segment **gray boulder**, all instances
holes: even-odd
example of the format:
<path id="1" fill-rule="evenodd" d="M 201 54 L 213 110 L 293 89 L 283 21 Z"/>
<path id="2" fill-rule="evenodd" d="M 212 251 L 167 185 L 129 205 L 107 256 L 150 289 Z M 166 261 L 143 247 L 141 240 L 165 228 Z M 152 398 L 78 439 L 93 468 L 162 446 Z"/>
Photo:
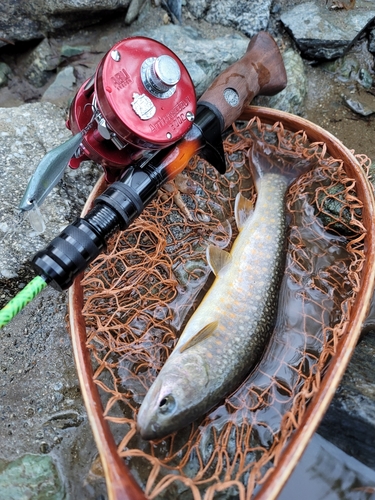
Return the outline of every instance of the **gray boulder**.
<path id="1" fill-rule="evenodd" d="M 26 62 L 25 78 L 36 87 L 43 87 L 59 64 L 60 60 L 60 56 L 53 43 L 52 43 L 46 38 L 40 42 L 36 48 L 31 52 Z"/>
<path id="2" fill-rule="evenodd" d="M 239 30 L 250 37 L 262 30 L 266 29 L 269 23 L 270 11 L 272 0 L 253 0 L 250 2 L 247 0 L 213 0 L 209 1 L 205 0 L 187 0 L 187 9 L 197 18 L 203 18 L 213 24 L 219 24 L 223 26 L 229 26 Z"/>
<path id="3" fill-rule="evenodd" d="M 208 22 L 225 26 L 230 26 L 240 30 L 248 36 L 251 37 L 260 31 L 266 29 L 268 25 L 270 13 L 271 0 L 253 0 L 250 2 L 247 0 L 213 0 L 210 5 L 206 18 Z"/>
<path id="4" fill-rule="evenodd" d="M 296 43 L 303 55 L 314 60 L 327 59 L 333 59 L 341 56 L 345 54 L 360 35 L 375 18 L 375 8 L 371 6 L 342 11 L 330 10 L 325 7 L 323 2 L 311 2 L 303 3 L 294 7 L 281 15 L 281 20 L 293 37 Z"/>
<path id="5" fill-rule="evenodd" d="M 65 496 L 64 486 L 61 481 L 55 465 L 50 456 L 37 456 L 29 454 L 22 457 L 14 461 L 3 465 L 0 461 L 0 485 L 2 498 L 48 498 L 51 500 L 63 500 Z"/>
<path id="6" fill-rule="evenodd" d="M 0 62 L 0 87 L 7 85 L 8 81 L 8 79 L 11 73 L 11 69 L 6 63 Z"/>
<path id="7" fill-rule="evenodd" d="M 368 48 L 371 53 L 375 54 L 375 29 L 373 29 L 370 31 L 369 38 L 369 44 Z"/>
<path id="8" fill-rule="evenodd" d="M 2 5 L 2 14 L 0 20 L 0 47 L 8 43 L 2 39 L 16 41 L 24 41 L 46 37 L 48 33 L 56 31 L 62 28 L 77 28 L 98 22 L 109 14 L 108 13 L 117 9 L 125 9 L 129 6 L 130 0 L 98 0 L 94 2 L 87 0 L 63 0 L 56 2 L 53 0 L 36 0 L 32 2 L 26 2 L 22 0 L 3 0 Z"/>
<path id="9" fill-rule="evenodd" d="M 71 97 L 73 93 L 75 87 L 76 79 L 74 73 L 74 68 L 71 66 L 67 66 L 60 71 L 57 75 L 54 81 L 47 89 L 43 95 L 41 100 L 50 102 L 54 103 L 58 105 L 61 103 L 67 103 Z"/>

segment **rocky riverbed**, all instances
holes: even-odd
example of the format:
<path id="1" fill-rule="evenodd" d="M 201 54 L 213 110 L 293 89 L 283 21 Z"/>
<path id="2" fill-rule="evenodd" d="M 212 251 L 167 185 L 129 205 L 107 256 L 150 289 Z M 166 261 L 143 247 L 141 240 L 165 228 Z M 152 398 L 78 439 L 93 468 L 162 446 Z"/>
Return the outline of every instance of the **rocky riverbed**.
<path id="1" fill-rule="evenodd" d="M 97 2 L 66 0 L 46 5 L 42 2 L 25 3 L 19 0 L 5 3 L 0 29 L 0 306 L 4 304 L 33 277 L 27 261 L 78 214 L 101 172 L 97 166 L 87 162 L 77 171 L 68 171 L 42 207 L 46 228 L 44 234 L 37 234 L 25 220 L 11 232 L 17 207 L 28 180 L 39 161 L 48 150 L 71 137 L 65 125 L 67 107 L 82 82 L 93 74 L 99 61 L 114 43 L 128 35 L 139 34 L 159 39 L 177 53 L 188 68 L 199 96 L 218 73 L 243 55 L 250 36 L 266 28 L 275 38 L 282 50 L 289 81 L 287 89 L 272 99 L 258 99 L 258 103 L 299 114 L 320 125 L 338 137 L 348 148 L 367 155 L 375 162 L 375 81 L 374 64 L 375 42 L 375 8 L 372 1 L 358 0 L 352 9 L 340 8 L 353 2 L 297 1 L 187 0 L 181 3 L 144 0 L 101 1 Z M 106 492 L 95 446 L 81 397 L 66 325 L 66 295 L 47 289 L 1 332 L 0 363 L 0 439 L 0 499 L 19 498 L 105 498 Z M 375 331 L 370 317 L 366 332 L 358 346 L 338 391 L 319 429 L 319 433 L 375 471 Z M 22 479 L 17 486 L 11 481 L 14 476 Z"/>

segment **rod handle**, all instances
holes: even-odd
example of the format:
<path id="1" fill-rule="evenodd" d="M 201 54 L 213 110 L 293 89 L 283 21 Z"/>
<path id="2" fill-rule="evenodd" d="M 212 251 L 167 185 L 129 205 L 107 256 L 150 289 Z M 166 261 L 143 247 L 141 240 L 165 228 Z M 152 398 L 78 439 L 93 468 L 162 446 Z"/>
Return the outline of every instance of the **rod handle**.
<path id="1" fill-rule="evenodd" d="M 273 95 L 284 89 L 287 83 L 287 77 L 281 53 L 274 39 L 267 32 L 261 31 L 251 39 L 246 52 L 242 58 L 230 66 L 216 78 L 199 100 L 199 103 L 204 104 L 214 110 L 221 120 L 223 131 L 239 118 L 245 106 L 257 95 Z"/>

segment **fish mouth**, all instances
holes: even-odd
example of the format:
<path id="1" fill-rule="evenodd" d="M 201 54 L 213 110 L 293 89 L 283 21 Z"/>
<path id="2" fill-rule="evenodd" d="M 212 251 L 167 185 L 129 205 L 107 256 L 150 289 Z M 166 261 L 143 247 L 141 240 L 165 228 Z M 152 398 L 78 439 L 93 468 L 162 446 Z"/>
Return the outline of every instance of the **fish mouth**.
<path id="1" fill-rule="evenodd" d="M 160 436 L 159 435 L 161 429 L 159 424 L 151 421 L 147 425 L 143 426 L 138 420 L 137 425 L 137 430 L 143 440 L 150 440 L 155 439 Z"/>
<path id="2" fill-rule="evenodd" d="M 169 433 L 170 419 L 173 418 L 177 405 L 177 401 L 169 389 L 164 387 L 160 380 L 155 381 L 153 386 L 149 390 L 140 406 L 137 418 L 137 430 L 141 437 L 146 440 L 150 440 L 162 437 Z"/>
<path id="3" fill-rule="evenodd" d="M 174 398 L 170 396 L 158 398 L 158 404 L 155 413 L 147 407 L 141 408 L 138 414 L 137 423 L 137 430 L 143 439 L 150 440 L 165 436 L 166 435 L 165 428 L 165 420 L 163 417 L 170 409 L 168 405 L 172 403 L 172 411 L 175 404 Z"/>
<path id="4" fill-rule="evenodd" d="M 137 431 L 140 435 L 142 439 L 149 440 L 156 438 L 160 430 L 160 425 L 157 421 L 152 405 L 150 405 L 150 398 L 154 391 L 153 392 L 152 387 L 149 392 L 146 396 L 144 400 L 139 409 L 137 419 Z"/>

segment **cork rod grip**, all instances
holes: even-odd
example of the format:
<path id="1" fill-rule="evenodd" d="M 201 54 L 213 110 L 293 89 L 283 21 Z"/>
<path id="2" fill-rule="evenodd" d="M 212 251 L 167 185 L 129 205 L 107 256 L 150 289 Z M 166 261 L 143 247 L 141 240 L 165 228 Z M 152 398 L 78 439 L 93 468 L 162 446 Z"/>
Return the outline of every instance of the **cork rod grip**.
<path id="1" fill-rule="evenodd" d="M 258 32 L 251 40 L 244 56 L 219 75 L 201 97 L 198 102 L 207 105 L 220 113 L 223 125 L 222 132 L 232 124 L 240 115 L 245 106 L 257 95 L 273 95 L 284 89 L 287 82 L 287 78 L 282 56 L 274 39 L 266 32 Z"/>

